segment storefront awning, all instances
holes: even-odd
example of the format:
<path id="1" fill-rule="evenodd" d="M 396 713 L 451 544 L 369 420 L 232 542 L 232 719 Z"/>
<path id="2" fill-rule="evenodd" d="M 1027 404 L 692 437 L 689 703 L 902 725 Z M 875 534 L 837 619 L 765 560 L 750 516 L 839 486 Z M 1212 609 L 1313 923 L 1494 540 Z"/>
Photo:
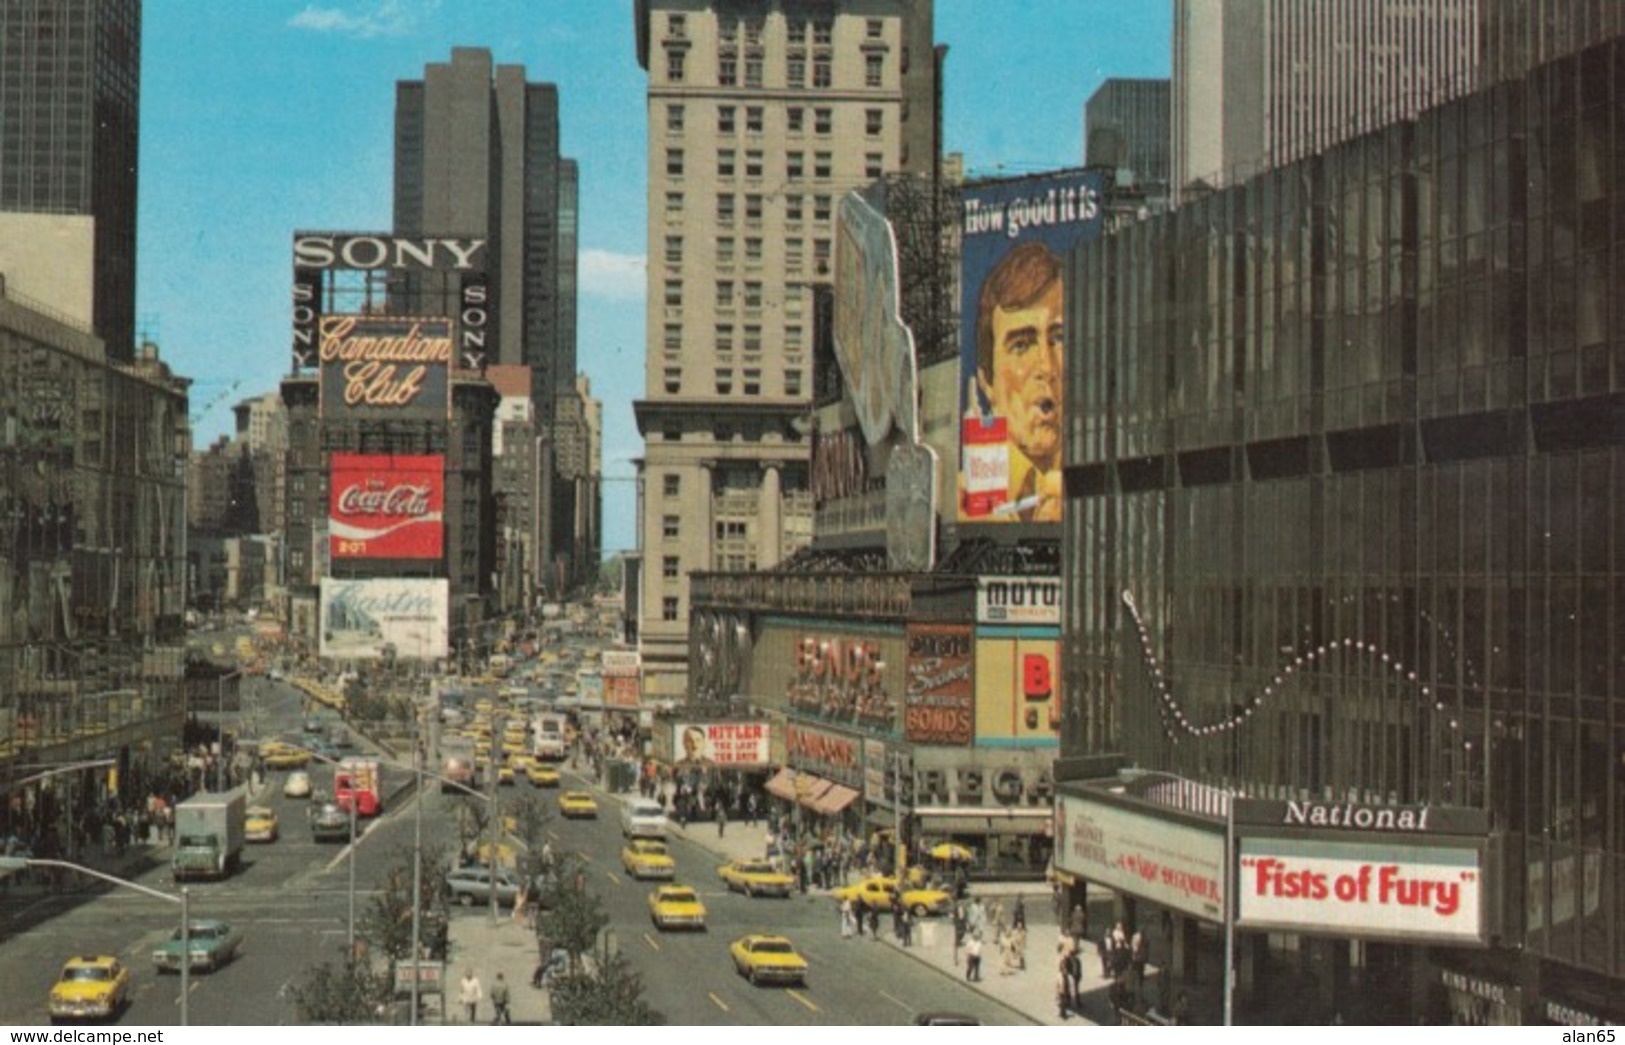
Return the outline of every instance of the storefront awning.
<path id="1" fill-rule="evenodd" d="M 765 783 L 764 788 L 769 794 L 786 801 L 794 802 L 796 798 L 796 790 L 794 780 L 796 773 L 789 769 L 781 769 Z"/>
<path id="2" fill-rule="evenodd" d="M 858 791 L 842 785 L 832 783 L 827 790 L 812 803 L 811 807 L 815 812 L 825 815 L 837 815 L 861 795 Z"/>

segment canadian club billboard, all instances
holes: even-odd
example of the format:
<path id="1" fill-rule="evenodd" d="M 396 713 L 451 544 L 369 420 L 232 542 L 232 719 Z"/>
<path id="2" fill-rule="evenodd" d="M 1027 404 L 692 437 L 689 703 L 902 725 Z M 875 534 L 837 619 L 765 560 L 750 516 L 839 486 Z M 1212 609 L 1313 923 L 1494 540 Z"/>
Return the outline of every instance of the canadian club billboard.
<path id="1" fill-rule="evenodd" d="M 334 453 L 331 458 L 329 537 L 331 559 L 440 559 L 444 548 L 444 458 L 439 455 L 367 455 Z"/>
<path id="2" fill-rule="evenodd" d="M 443 415 L 450 409 L 450 368 L 453 362 L 451 319 L 443 318 L 408 317 L 340 314 L 322 316 L 319 321 L 319 346 L 321 407 L 324 418 L 357 411 L 398 416 L 429 411 Z"/>

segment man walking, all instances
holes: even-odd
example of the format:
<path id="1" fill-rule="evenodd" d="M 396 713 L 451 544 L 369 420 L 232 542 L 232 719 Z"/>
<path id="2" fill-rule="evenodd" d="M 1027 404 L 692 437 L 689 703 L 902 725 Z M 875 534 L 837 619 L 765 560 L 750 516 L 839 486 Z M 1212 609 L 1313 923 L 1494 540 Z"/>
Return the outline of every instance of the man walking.
<path id="1" fill-rule="evenodd" d="M 476 1023 L 478 1003 L 483 999 L 483 988 L 473 969 L 469 968 L 460 982 L 460 987 L 458 999 L 460 1004 L 464 1006 L 467 1022 L 471 1024 Z"/>
<path id="2" fill-rule="evenodd" d="M 496 976 L 490 996 L 494 1010 L 493 1025 L 511 1025 L 511 1019 L 509 1009 L 510 998 L 508 986 L 505 981 L 503 974 L 499 972 Z"/>
<path id="3" fill-rule="evenodd" d="M 972 933 L 967 940 L 965 948 L 966 960 L 966 982 L 980 982 L 981 975 L 982 942 L 979 934 Z"/>

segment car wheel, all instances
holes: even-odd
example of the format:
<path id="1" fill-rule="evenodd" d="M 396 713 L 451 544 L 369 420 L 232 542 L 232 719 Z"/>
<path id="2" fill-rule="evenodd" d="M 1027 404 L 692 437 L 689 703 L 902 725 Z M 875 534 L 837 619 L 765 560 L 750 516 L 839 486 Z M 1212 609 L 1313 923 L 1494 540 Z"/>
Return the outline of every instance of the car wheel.
<path id="1" fill-rule="evenodd" d="M 755 889 L 753 885 L 747 884 L 744 890 L 747 897 L 754 899 L 756 895 Z"/>
<path id="2" fill-rule="evenodd" d="M 756 985 L 757 981 L 756 972 L 754 968 L 748 968 L 746 974 L 747 982 L 754 986 Z"/>

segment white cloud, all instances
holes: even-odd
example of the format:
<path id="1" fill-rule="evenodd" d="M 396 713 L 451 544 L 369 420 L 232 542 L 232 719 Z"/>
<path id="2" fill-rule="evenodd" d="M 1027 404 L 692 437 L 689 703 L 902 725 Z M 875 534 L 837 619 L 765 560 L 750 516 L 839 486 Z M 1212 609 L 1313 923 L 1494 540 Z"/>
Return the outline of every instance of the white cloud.
<path id="1" fill-rule="evenodd" d="M 351 5 L 347 8 L 308 6 L 289 20 L 288 25 L 293 28 L 325 33 L 337 33 L 360 38 L 406 35 L 416 28 L 420 15 L 438 6 L 438 0 L 415 2 L 408 0 L 372 0 Z"/>
<path id="2" fill-rule="evenodd" d="M 614 300 L 644 301 L 646 289 L 646 258 L 641 255 L 620 254 L 602 250 L 588 249 L 581 252 L 578 268 L 579 289 L 581 293 Z"/>

